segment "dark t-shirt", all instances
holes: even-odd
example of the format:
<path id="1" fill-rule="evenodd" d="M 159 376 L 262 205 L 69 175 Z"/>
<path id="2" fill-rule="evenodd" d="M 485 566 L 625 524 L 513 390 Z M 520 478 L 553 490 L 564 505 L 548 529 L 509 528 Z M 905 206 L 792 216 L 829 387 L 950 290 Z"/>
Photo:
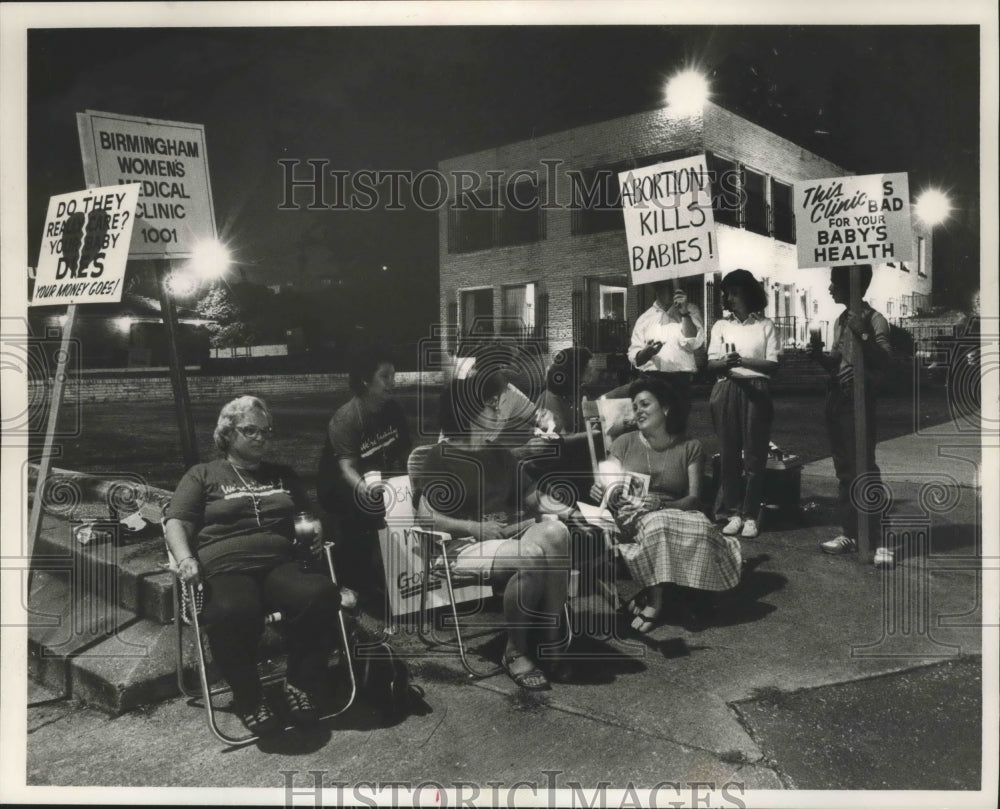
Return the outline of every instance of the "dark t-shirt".
<path id="1" fill-rule="evenodd" d="M 523 512 L 523 498 L 532 486 L 532 482 L 510 451 L 502 447 L 490 446 L 469 448 L 444 443 L 435 445 L 428 453 L 418 484 L 429 505 L 438 513 L 454 518 L 479 521 L 490 519 L 506 524 L 515 522 Z"/>
<path id="2" fill-rule="evenodd" d="M 294 514 L 308 508 L 308 498 L 299 478 L 290 467 L 264 462 L 254 471 L 242 469 L 237 474 L 229 460 L 219 460 L 195 465 L 183 476 L 165 512 L 165 517 L 187 521 L 195 526 L 194 549 L 208 574 L 265 569 L 293 559 Z"/>
<path id="3" fill-rule="evenodd" d="M 317 479 L 317 498 L 326 511 L 344 514 L 355 513 L 354 493 L 344 478 L 339 466 L 339 460 L 351 458 L 355 460 L 358 471 L 362 476 L 368 471 L 378 471 L 388 475 L 405 472 L 407 458 L 411 448 L 411 441 L 405 415 L 400 405 L 395 400 L 389 400 L 377 412 L 369 412 L 354 398 L 338 409 L 330 420 L 320 461 Z"/>

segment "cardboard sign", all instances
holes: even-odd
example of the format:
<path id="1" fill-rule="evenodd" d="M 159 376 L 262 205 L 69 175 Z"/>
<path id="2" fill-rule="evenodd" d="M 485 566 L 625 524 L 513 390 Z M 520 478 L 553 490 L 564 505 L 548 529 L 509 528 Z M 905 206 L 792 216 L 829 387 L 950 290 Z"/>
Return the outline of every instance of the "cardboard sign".
<path id="1" fill-rule="evenodd" d="M 95 188 L 51 197 L 44 228 L 31 306 L 120 302 L 123 290 L 123 281 L 132 234 L 139 189 L 137 184 Z"/>
<path id="2" fill-rule="evenodd" d="M 893 173 L 833 178 L 798 182 L 794 184 L 794 206 L 799 268 L 806 268 L 861 264 L 877 265 L 885 262 L 913 260 L 913 239 L 907 173 Z"/>
<path id="3" fill-rule="evenodd" d="M 203 125 L 148 119 L 89 110 L 76 116 L 86 177 L 99 185 L 140 183 L 140 195 L 130 253 L 133 259 L 188 258 L 196 242 L 217 237 Z"/>
<path id="4" fill-rule="evenodd" d="M 693 275 L 716 272 L 719 268 L 718 245 L 712 207 L 711 183 L 704 155 L 692 157 L 620 173 L 619 177 L 632 283 L 636 285 Z"/>
<path id="5" fill-rule="evenodd" d="M 392 614 L 397 617 L 419 611 L 424 572 L 424 542 L 410 531 L 414 524 L 412 492 L 409 477 L 403 475 L 383 481 L 380 485 L 386 510 L 385 527 L 379 531 L 380 550 L 382 554 L 386 589 Z M 427 608 L 432 609 L 446 606 L 448 602 L 443 578 L 434 576 L 427 582 Z M 470 585 L 455 589 L 455 603 L 483 600 L 492 596 L 492 588 L 487 585 Z"/>

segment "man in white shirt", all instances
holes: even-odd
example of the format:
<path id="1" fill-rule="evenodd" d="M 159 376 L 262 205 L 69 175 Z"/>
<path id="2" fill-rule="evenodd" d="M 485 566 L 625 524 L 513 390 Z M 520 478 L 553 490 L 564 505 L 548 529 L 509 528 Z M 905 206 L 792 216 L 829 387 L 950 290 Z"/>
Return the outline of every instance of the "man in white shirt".
<path id="1" fill-rule="evenodd" d="M 652 284 L 656 297 L 652 306 L 639 316 L 633 329 L 628 355 L 630 362 L 644 376 L 661 378 L 673 387 L 683 401 L 690 402 L 692 380 L 697 368 L 695 353 L 705 342 L 703 318 L 697 306 L 689 302 L 685 292 L 670 281 L 661 281 Z M 625 385 L 605 394 L 606 398 L 625 398 L 629 386 Z"/>

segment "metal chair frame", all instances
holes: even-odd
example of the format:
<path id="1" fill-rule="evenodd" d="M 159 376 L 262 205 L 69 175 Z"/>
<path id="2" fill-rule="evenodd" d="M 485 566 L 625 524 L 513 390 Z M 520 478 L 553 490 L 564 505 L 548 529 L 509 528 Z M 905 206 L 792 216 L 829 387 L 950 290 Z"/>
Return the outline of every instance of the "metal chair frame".
<path id="1" fill-rule="evenodd" d="M 446 558 L 445 554 L 447 543 L 460 539 L 446 533 L 414 527 L 409 529 L 411 534 L 420 538 L 424 545 L 424 562 L 421 583 L 418 635 L 422 641 L 431 647 L 442 647 L 457 648 L 463 666 L 470 675 L 477 679 L 484 679 L 504 672 L 504 667 L 499 665 L 486 669 L 478 668 L 470 662 L 467 650 L 467 642 L 471 639 L 501 632 L 504 628 L 490 629 L 470 635 L 466 633 L 464 638 L 454 590 L 463 586 L 489 584 L 488 576 L 478 574 L 456 574 L 448 563 L 437 565 L 432 561 L 440 556 Z M 455 645 L 428 638 L 427 628 L 430 622 L 426 604 L 429 584 L 432 577 L 444 580 L 448 596 L 448 603 L 455 633 Z M 567 629 L 566 647 L 572 642 L 572 622 L 568 600 L 562 607 Z"/>
<path id="2" fill-rule="evenodd" d="M 177 685 L 182 694 L 193 699 L 201 698 L 204 704 L 209 730 L 222 742 L 231 745 L 249 744 L 260 739 L 257 735 L 232 736 L 220 729 L 216 718 L 213 697 L 232 691 L 227 684 L 212 687 L 208 680 L 204 640 L 202 636 L 200 619 L 194 608 L 190 612 L 190 625 L 194 633 L 199 679 L 199 689 L 191 689 L 184 679 L 184 627 L 187 623 L 181 605 L 181 582 L 175 574 L 174 581 L 175 622 L 177 627 Z M 351 707 L 357 695 L 358 687 L 350 651 L 350 638 L 343 610 L 338 611 L 338 626 L 342 650 L 350 682 L 350 693 L 345 703 L 339 708 L 320 717 L 322 721 L 341 715 Z M 333 543 L 328 542 L 323 545 L 324 556 L 331 579 L 336 583 L 332 554 Z M 264 686 L 283 680 L 287 674 L 282 670 L 262 677 L 261 681 Z M 265 616 L 265 625 L 273 625 L 283 620 L 279 611 Z M 194 604 L 194 586 L 188 583 L 189 604 Z M 287 724 L 284 731 L 292 730 L 295 725 Z"/>

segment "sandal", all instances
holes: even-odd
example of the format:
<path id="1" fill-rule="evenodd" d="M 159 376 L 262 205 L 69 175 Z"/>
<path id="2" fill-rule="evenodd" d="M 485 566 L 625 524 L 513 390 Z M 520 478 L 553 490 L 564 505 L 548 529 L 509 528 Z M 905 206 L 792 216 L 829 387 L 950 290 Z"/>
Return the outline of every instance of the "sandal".
<path id="1" fill-rule="evenodd" d="M 645 604 L 645 601 L 641 594 L 638 594 L 620 607 L 620 612 L 626 616 L 639 616 Z"/>
<path id="2" fill-rule="evenodd" d="M 644 607 L 636 614 L 634 619 L 631 624 L 631 628 L 635 631 L 644 635 L 650 632 L 659 625 L 659 611 L 652 607 Z"/>
<path id="3" fill-rule="evenodd" d="M 526 656 L 519 653 L 509 655 L 505 653 L 501 659 L 501 664 L 508 675 L 519 687 L 527 691 L 539 691 L 550 690 L 551 685 L 544 673 L 537 666 L 527 671 L 515 673 L 511 670 L 510 665 L 512 661 Z"/>

